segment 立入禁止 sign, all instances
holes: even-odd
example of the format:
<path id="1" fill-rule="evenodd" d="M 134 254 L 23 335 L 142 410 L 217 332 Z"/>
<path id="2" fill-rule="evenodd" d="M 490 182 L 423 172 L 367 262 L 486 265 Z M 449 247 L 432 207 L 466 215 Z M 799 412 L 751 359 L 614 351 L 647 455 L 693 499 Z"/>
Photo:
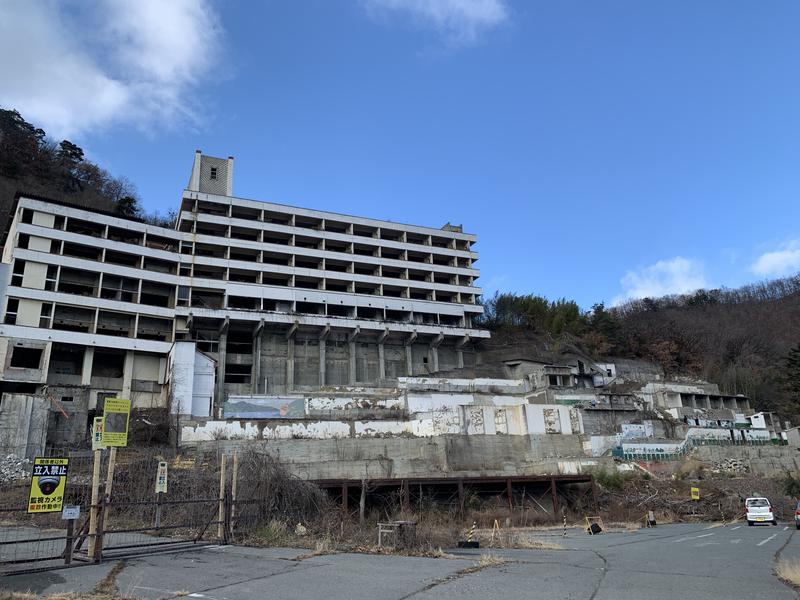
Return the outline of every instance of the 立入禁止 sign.
<path id="1" fill-rule="evenodd" d="M 61 512 L 64 498 L 69 462 L 69 458 L 35 458 L 32 472 L 27 511 L 29 513 L 38 513 Z"/>

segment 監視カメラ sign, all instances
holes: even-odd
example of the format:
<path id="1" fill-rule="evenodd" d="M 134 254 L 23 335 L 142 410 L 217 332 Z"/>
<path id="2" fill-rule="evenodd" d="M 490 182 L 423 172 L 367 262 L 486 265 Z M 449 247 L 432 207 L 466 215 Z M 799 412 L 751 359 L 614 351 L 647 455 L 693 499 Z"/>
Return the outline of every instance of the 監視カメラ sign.
<path id="1" fill-rule="evenodd" d="M 62 509 L 67 477 L 69 458 L 35 458 L 32 472 L 27 513 L 39 513 L 60 512 Z"/>

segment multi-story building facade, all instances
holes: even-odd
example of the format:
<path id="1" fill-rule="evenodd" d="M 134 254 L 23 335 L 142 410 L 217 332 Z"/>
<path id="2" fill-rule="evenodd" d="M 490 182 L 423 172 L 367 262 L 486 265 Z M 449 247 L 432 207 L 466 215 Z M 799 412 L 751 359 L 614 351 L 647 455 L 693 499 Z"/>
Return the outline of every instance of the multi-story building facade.
<path id="1" fill-rule="evenodd" d="M 132 398 L 134 407 L 172 405 L 173 412 L 219 417 L 226 395 L 271 395 L 342 385 L 382 385 L 401 376 L 426 374 L 473 364 L 475 342 L 490 335 L 473 324 L 482 309 L 477 302 L 475 236 L 450 225 L 437 229 L 232 197 L 233 160 L 204 156 L 198 150 L 174 230 L 32 197 L 19 196 L 2 256 L 3 314 L 0 330 L 0 390 L 5 393 L 46 393 L 66 414 L 79 405 L 90 415 L 103 396 L 119 395 Z"/>

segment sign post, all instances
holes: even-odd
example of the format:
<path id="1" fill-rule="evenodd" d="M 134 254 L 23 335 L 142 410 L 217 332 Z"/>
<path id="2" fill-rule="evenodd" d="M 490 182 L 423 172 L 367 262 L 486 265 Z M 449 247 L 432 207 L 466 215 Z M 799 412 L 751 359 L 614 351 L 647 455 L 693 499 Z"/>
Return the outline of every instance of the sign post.
<path id="1" fill-rule="evenodd" d="M 162 495 L 167 492 L 168 463 L 165 461 L 160 461 L 158 464 L 155 487 L 155 492 L 157 497 L 155 517 L 155 528 L 157 532 L 160 528 L 161 506 Z"/>
<path id="2" fill-rule="evenodd" d="M 62 513 L 62 520 L 67 520 L 66 531 L 66 544 L 64 552 L 64 565 L 70 565 L 72 560 L 74 536 L 74 525 L 80 514 L 80 506 L 68 506 L 63 508 Z"/>

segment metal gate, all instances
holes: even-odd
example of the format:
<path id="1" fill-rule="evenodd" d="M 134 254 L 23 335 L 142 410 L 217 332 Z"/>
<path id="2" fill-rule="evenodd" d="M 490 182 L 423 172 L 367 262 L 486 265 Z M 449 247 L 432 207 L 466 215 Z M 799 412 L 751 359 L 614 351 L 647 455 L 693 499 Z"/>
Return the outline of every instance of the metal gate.
<path id="1" fill-rule="evenodd" d="M 219 465 L 215 458 L 199 463 L 174 455 L 166 456 L 164 451 L 124 449 L 117 450 L 69 452 L 70 468 L 63 505 L 80 507 L 80 517 L 75 521 L 63 521 L 60 513 L 26 514 L 29 481 L 4 484 L 0 491 L 0 576 L 100 562 L 105 558 L 115 558 L 212 542 L 228 542 L 231 499 L 220 486 Z M 167 493 L 155 493 L 157 467 L 160 461 L 166 461 L 169 466 Z M 68 453 L 51 451 L 50 456 L 63 456 Z"/>

